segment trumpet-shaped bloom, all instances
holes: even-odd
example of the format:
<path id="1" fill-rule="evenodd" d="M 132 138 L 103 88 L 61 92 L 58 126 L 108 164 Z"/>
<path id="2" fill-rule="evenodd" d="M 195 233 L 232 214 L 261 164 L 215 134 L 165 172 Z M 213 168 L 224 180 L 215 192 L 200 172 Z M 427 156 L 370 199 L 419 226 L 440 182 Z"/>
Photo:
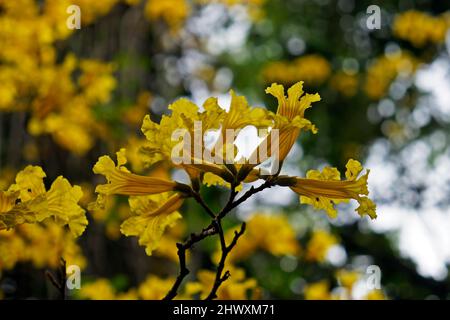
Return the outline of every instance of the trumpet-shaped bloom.
<path id="1" fill-rule="evenodd" d="M 20 203 L 16 204 L 17 197 L 18 193 L 13 193 L 1 191 L 0 194 L 0 230 L 9 229 L 21 224 L 26 223 L 32 223 L 36 221 L 36 213 L 31 210 L 28 205 Z"/>
<path id="2" fill-rule="evenodd" d="M 40 195 L 44 194 L 46 192 L 43 180 L 46 176 L 45 172 L 43 171 L 41 167 L 35 166 L 27 166 L 24 170 L 20 171 L 16 176 L 16 184 L 10 187 L 10 190 L 16 190 L 20 192 L 20 199 L 23 201 L 27 201 L 35 198 Z"/>
<path id="3" fill-rule="evenodd" d="M 176 183 L 172 181 L 164 179 L 133 174 L 124 166 L 127 161 L 125 154 L 126 150 L 122 148 L 117 154 L 117 166 L 109 156 L 101 156 L 93 169 L 94 173 L 103 175 L 107 178 L 107 183 L 96 187 L 96 191 L 99 195 L 98 203 L 101 204 L 104 197 L 112 194 L 133 196 L 155 194 L 174 190 Z"/>
<path id="4" fill-rule="evenodd" d="M 278 101 L 278 108 L 275 117 L 275 124 L 272 130 L 277 129 L 279 134 L 278 141 L 278 160 L 283 161 L 294 144 L 301 131 L 311 131 L 317 134 L 317 128 L 308 120 L 304 116 L 305 110 L 311 107 L 311 104 L 320 100 L 319 94 L 304 94 L 303 87 L 303 82 L 298 82 L 288 89 L 288 95 L 286 98 L 283 86 L 275 83 L 266 89 L 266 93 L 273 95 Z M 251 158 L 256 158 L 256 152 L 258 156 L 258 163 L 263 162 L 273 154 L 273 148 L 277 146 L 272 146 L 272 134 L 270 133 L 263 141 L 260 146 L 267 146 L 267 157 L 261 157 L 259 151 L 259 147 L 255 151 Z"/>
<path id="5" fill-rule="evenodd" d="M 96 210 L 97 208 L 104 209 L 106 197 L 113 194 L 130 196 L 129 201 L 132 216 L 123 222 L 120 229 L 123 234 L 127 236 L 137 236 L 139 239 L 139 244 L 146 247 L 146 254 L 151 255 L 153 250 L 157 248 L 160 240 L 166 228 L 173 225 L 181 216 L 177 210 L 181 207 L 184 197 L 181 193 L 175 193 L 171 196 L 168 195 L 167 191 L 174 191 L 177 184 L 176 182 L 161 178 L 137 175 L 132 173 L 124 166 L 127 161 L 125 155 L 126 149 L 121 149 L 117 154 L 117 165 L 107 156 L 100 157 L 93 169 L 94 173 L 105 175 L 108 183 L 97 186 L 96 191 L 99 195 L 96 203 L 90 205 L 90 210 Z"/>
<path id="6" fill-rule="evenodd" d="M 129 202 L 132 216 L 123 222 L 121 226 L 121 232 L 127 236 L 137 236 L 139 239 L 139 244 L 146 247 L 146 254 L 151 255 L 153 250 L 157 248 L 160 240 L 166 228 L 174 225 L 177 220 L 181 218 L 181 214 L 177 211 L 181 206 L 183 202 L 183 197 L 177 193 L 169 197 L 165 194 L 146 196 L 130 197 Z"/>
<path id="7" fill-rule="evenodd" d="M 77 204 L 83 196 L 83 193 L 80 186 L 71 186 L 69 182 L 60 175 L 53 183 L 46 195 L 47 205 L 46 212 L 52 216 L 53 216 L 56 222 L 61 225 L 68 225 L 71 231 L 74 236 L 80 236 L 84 231 L 88 223 L 85 214 L 85 210 L 83 209 Z"/>
<path id="8" fill-rule="evenodd" d="M 257 107 L 253 107 L 253 108 L 248 105 L 247 99 L 243 96 L 237 96 L 232 89 L 230 92 L 231 98 L 230 108 L 228 112 L 227 111 L 222 124 L 222 132 L 226 129 L 241 129 L 247 126 L 251 125 L 260 128 L 269 127 L 272 123 L 271 114 L 265 109 Z"/>
<path id="9" fill-rule="evenodd" d="M 80 186 L 73 186 L 64 178 L 60 175 L 52 184 L 50 190 L 46 191 L 43 180 L 46 175 L 40 166 L 28 166 L 16 175 L 16 183 L 10 186 L 9 190 L 0 192 L 0 229 L 9 229 L 21 224 L 39 222 L 51 217 L 60 225 L 68 225 L 73 235 L 77 236 L 81 235 L 87 226 L 88 222 L 85 216 L 85 210 L 81 208 L 78 204 L 83 194 Z"/>
<path id="10" fill-rule="evenodd" d="M 181 136 L 178 138 L 184 137 L 187 133 L 191 138 L 190 149 L 185 151 L 192 157 L 194 156 L 194 143 L 198 144 L 203 143 L 203 136 L 208 130 L 219 129 L 224 110 L 219 107 L 216 98 L 211 98 L 205 101 L 203 106 L 206 111 L 200 112 L 198 106 L 187 99 L 182 98 L 176 101 L 167 108 L 173 112 L 169 115 L 163 115 L 159 124 L 153 121 L 148 114 L 144 119 L 141 129 L 148 141 L 148 145 L 143 150 L 148 164 L 152 164 L 162 159 L 167 160 L 171 159 L 173 148 L 181 142 L 173 137 L 174 133 L 179 132 Z M 199 138 L 197 142 L 195 138 L 197 134 Z M 204 149 L 199 148 L 200 152 Z"/>
<path id="11" fill-rule="evenodd" d="M 253 108 L 249 106 L 245 97 L 236 95 L 232 90 L 230 107 L 228 112 L 219 106 L 216 98 L 212 97 L 206 100 L 203 105 L 204 110 L 200 111 L 198 106 L 186 99 L 179 99 L 169 106 L 170 115 L 163 115 L 160 123 L 153 122 L 148 115 L 143 120 L 142 131 L 149 142 L 142 150 L 148 164 L 154 163 L 161 160 L 178 159 L 179 153 L 183 153 L 181 163 L 174 163 L 185 169 L 191 177 L 197 177 L 200 172 L 210 172 L 230 181 L 230 175 L 224 163 L 233 163 L 237 152 L 234 141 L 239 130 L 250 125 L 260 128 L 269 126 L 273 124 L 273 114 L 262 108 Z M 210 130 L 220 130 L 219 138 L 211 149 L 205 147 L 205 136 Z M 229 138 L 227 134 L 229 129 L 233 130 L 233 135 Z"/>
<path id="12" fill-rule="evenodd" d="M 296 178 L 296 183 L 290 188 L 300 195 L 300 202 L 312 205 L 314 208 L 325 210 L 330 217 L 334 218 L 338 215 L 334 205 L 340 202 L 345 202 L 351 199 L 357 200 L 360 206 L 356 210 L 360 216 L 367 215 L 372 219 L 376 219 L 376 205 L 367 197 L 368 193 L 367 182 L 369 170 L 363 175 L 358 178 L 358 176 L 362 170 L 360 163 L 354 160 L 350 160 L 347 164 L 347 169 L 346 174 L 347 180 L 340 182 L 340 172 L 335 168 L 325 167 L 322 172 L 314 170 L 307 171 L 307 178 Z"/>

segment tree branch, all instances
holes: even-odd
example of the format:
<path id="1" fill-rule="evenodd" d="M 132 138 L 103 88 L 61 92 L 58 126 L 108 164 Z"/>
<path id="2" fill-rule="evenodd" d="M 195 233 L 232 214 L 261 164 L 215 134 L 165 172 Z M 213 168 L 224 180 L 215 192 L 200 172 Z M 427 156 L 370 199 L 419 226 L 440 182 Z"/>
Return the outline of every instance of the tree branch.
<path id="1" fill-rule="evenodd" d="M 236 231 L 233 239 L 229 246 L 226 245 L 224 232 L 221 223 L 221 219 L 225 217 L 229 212 L 255 194 L 267 188 L 274 186 L 277 183 L 269 176 L 262 185 L 256 188 L 252 186 L 245 194 L 235 201 L 235 199 L 238 193 L 235 189 L 237 185 L 232 183 L 230 195 L 227 202 L 220 212 L 216 216 L 214 213 L 204 201 L 199 193 L 193 190 L 190 192 L 193 197 L 204 209 L 213 220 L 208 227 L 204 228 L 200 233 L 192 233 L 189 238 L 183 243 L 177 243 L 180 271 L 174 284 L 163 300 L 170 300 L 176 297 L 179 289 L 184 279 L 190 272 L 186 265 L 186 251 L 192 248 L 194 244 L 212 235 L 219 234 L 222 254 L 217 270 L 214 285 L 207 299 L 215 299 L 217 291 L 221 284 L 231 276 L 228 270 L 222 275 L 227 256 L 236 244 L 238 239 L 245 231 L 246 224 L 243 223 L 239 232 Z"/>
<path id="2" fill-rule="evenodd" d="M 211 209 L 209 207 L 204 201 L 198 192 L 193 191 L 192 194 L 193 198 L 203 207 L 206 212 L 211 218 L 215 219 L 215 215 Z"/>
<path id="3" fill-rule="evenodd" d="M 213 235 L 217 233 L 217 229 L 212 222 L 208 227 L 204 228 L 200 233 L 192 233 L 189 238 L 183 243 L 177 243 L 178 252 L 177 252 L 179 259 L 180 270 L 176 280 L 174 284 L 163 300 L 171 300 L 177 296 L 179 287 L 184 279 L 190 272 L 186 265 L 186 251 L 192 248 L 194 244 L 200 241 L 209 236 Z"/>
<path id="4" fill-rule="evenodd" d="M 267 188 L 270 188 L 277 184 L 276 183 L 275 181 L 271 179 L 267 179 L 264 183 L 257 187 L 252 186 L 247 192 L 234 202 L 231 205 L 231 206 L 230 210 L 238 206 L 242 203 L 244 202 L 253 195 Z"/>
<path id="5" fill-rule="evenodd" d="M 56 276 L 51 272 L 48 270 L 46 270 L 45 274 L 54 287 L 58 290 L 59 294 L 58 299 L 63 300 L 67 299 L 66 298 L 66 284 L 67 280 L 66 267 L 66 262 L 61 256 L 60 261 L 60 266 L 58 269 Z"/>
<path id="6" fill-rule="evenodd" d="M 235 232 L 233 239 L 230 245 L 226 246 L 225 240 L 221 241 L 221 245 L 222 253 L 220 261 L 217 270 L 215 279 L 214 284 L 209 294 L 205 300 L 209 300 L 213 299 L 217 297 L 217 291 L 223 282 L 227 280 L 231 275 L 228 270 L 222 275 L 223 270 L 225 266 L 226 259 L 229 253 L 233 248 L 236 244 L 239 238 L 244 234 L 246 226 L 245 221 L 241 226 L 240 230 Z M 224 235 L 221 226 L 220 226 L 219 233 L 221 239 L 224 239 Z"/>

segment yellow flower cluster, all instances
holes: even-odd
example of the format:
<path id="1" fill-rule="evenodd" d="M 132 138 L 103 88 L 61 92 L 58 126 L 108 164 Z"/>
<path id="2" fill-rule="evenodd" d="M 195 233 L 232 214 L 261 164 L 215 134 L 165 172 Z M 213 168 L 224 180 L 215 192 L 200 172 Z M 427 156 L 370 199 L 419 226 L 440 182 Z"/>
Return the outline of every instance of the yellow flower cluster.
<path id="1" fill-rule="evenodd" d="M 230 267 L 228 269 L 231 275 L 229 279 L 221 284 L 217 292 L 217 298 L 220 300 L 245 300 L 251 298 L 258 298 L 258 290 L 257 283 L 255 279 L 245 277 L 245 271 L 242 269 Z M 198 281 L 187 283 L 185 292 L 185 296 L 192 297 L 199 294 L 200 299 L 205 299 L 208 295 L 214 282 L 216 273 L 208 270 L 200 270 L 197 274 Z"/>
<path id="2" fill-rule="evenodd" d="M 321 56 L 316 54 L 312 54 L 308 55 L 302 56 L 292 61 L 280 61 L 272 62 L 265 66 L 262 72 L 264 80 L 268 83 L 275 82 L 280 82 L 286 84 L 290 84 L 300 80 L 303 80 L 312 85 L 319 85 L 325 82 L 329 77 L 331 73 L 331 67 L 329 62 Z"/>
<path id="3" fill-rule="evenodd" d="M 409 53 L 400 51 L 377 58 L 369 67 L 367 71 L 364 89 L 368 96 L 373 99 L 379 99 L 386 95 L 387 92 L 391 83 L 398 75 L 409 76 L 413 74 L 419 65 L 419 61 Z"/>
<path id="4" fill-rule="evenodd" d="M 131 212 L 131 217 L 124 221 L 121 227 L 121 232 L 126 235 L 138 236 L 140 244 L 146 246 L 146 252 L 150 255 L 157 245 L 166 228 L 173 225 L 175 221 L 181 218 L 181 214 L 177 211 L 181 206 L 183 202 L 183 198 L 181 194 L 175 193 L 171 196 L 168 192 L 173 190 L 177 183 L 167 180 L 154 177 L 140 176 L 129 172 L 124 165 L 127 161 L 125 154 L 125 149 L 121 149 L 117 154 L 118 163 L 116 167 L 115 163 L 107 156 L 101 157 L 94 168 L 94 173 L 103 174 L 107 179 L 109 183 L 97 186 L 96 191 L 99 195 L 96 203 L 90 204 L 90 210 L 100 210 L 105 208 L 107 197 L 112 194 L 120 194 L 130 196 L 129 201 Z"/>
<path id="5" fill-rule="evenodd" d="M 84 210 L 77 204 L 82 194 L 81 189 L 77 186 L 72 187 L 66 179 L 59 177 L 52 184 L 50 190 L 46 191 L 43 182 L 45 174 L 39 166 L 28 166 L 14 177 L 12 171 L 8 170 L 2 172 L 3 183 L 1 189 L 7 191 L 1 191 L 0 196 L 0 271 L 13 268 L 17 263 L 32 263 L 35 268 L 57 268 L 60 264 L 60 258 L 64 257 L 68 264 L 75 264 L 82 268 L 86 265 L 86 261 L 82 254 L 81 249 L 76 243 L 75 238 L 83 232 L 87 224 L 87 220 L 84 214 Z M 61 227 L 68 224 L 69 229 Z M 15 178 L 15 183 L 11 184 Z"/>
<path id="6" fill-rule="evenodd" d="M 288 88 L 286 97 L 283 85 L 273 84 L 265 90 L 278 99 L 278 108 L 275 114 L 263 108 L 249 106 L 246 99 L 231 92 L 231 102 L 228 111 L 219 106 L 216 98 L 208 98 L 203 105 L 203 110 L 187 99 L 179 99 L 169 106 L 170 115 L 164 115 L 159 123 L 153 122 L 148 114 L 143 120 L 142 131 L 147 139 L 142 155 L 148 164 L 173 160 L 174 150 L 176 155 L 182 154 L 183 161 L 172 165 L 186 171 L 190 178 L 192 186 L 178 183 L 165 178 L 141 175 L 130 172 L 126 165 L 126 149 L 121 149 L 117 154 L 117 164 L 107 156 L 100 157 L 93 171 L 106 177 L 108 183 L 97 186 L 98 200 L 89 206 L 93 210 L 105 207 L 106 199 L 112 195 L 121 195 L 128 196 L 132 215 L 121 226 L 122 233 L 128 236 L 135 236 L 139 238 L 139 243 L 146 247 L 146 252 L 150 255 L 158 246 L 165 229 L 181 218 L 179 210 L 185 198 L 192 197 L 194 192 L 192 188 L 201 184 L 211 184 L 212 179 L 203 180 L 205 176 L 212 175 L 217 176 L 216 183 L 235 188 L 243 183 L 263 178 L 255 167 L 272 157 L 276 157 L 281 164 L 288 154 L 300 133 L 306 131 L 317 132 L 317 128 L 305 117 L 305 111 L 321 98 L 318 94 L 304 94 L 302 81 Z M 289 187 L 300 196 L 300 201 L 326 211 L 330 217 L 336 217 L 335 204 L 353 199 L 359 203 L 357 211 L 361 216 L 366 215 L 376 218 L 375 205 L 368 197 L 367 180 L 369 171 L 361 175 L 362 167 L 358 161 L 350 160 L 347 165 L 346 180 L 340 182 L 340 175 L 336 168 L 326 168 L 321 172 L 313 170 L 309 171 L 306 178 L 279 176 L 279 185 Z M 236 160 L 237 151 L 233 141 L 226 141 L 227 128 L 238 132 L 247 125 L 266 129 L 267 133 L 248 159 L 244 157 Z M 199 137 L 198 141 L 187 145 L 173 139 L 173 133 L 180 129 L 190 137 Z M 204 139 L 207 131 L 215 131 L 220 135 L 212 149 L 205 147 Z M 271 154 L 274 128 L 279 132 L 278 155 Z M 276 252 L 274 245 L 266 243 L 269 249 Z M 292 252 L 297 250 L 291 245 Z M 260 152 L 264 147 L 266 152 Z"/>
<path id="7" fill-rule="evenodd" d="M 450 14 L 446 13 L 439 16 L 432 16 L 424 12 L 413 10 L 409 10 L 396 16 L 393 23 L 393 32 L 398 38 L 409 41 L 416 47 L 422 47 L 429 43 L 434 44 L 440 44 L 444 42 L 447 31 L 450 27 Z"/>
<path id="8" fill-rule="evenodd" d="M 35 223 L 42 222 L 48 219 L 52 219 L 58 224 L 62 226 L 68 226 L 73 236 L 78 237 L 84 232 L 88 222 L 85 215 L 85 211 L 77 204 L 82 196 L 82 189 L 78 186 L 72 186 L 67 179 L 60 176 L 53 182 L 49 190 L 46 190 L 43 180 L 46 175 L 40 166 L 27 166 L 24 170 L 20 171 L 16 176 L 14 184 L 4 191 L 0 191 L 0 230 L 10 229 L 25 223 Z"/>
<path id="9" fill-rule="evenodd" d="M 339 285 L 340 291 L 330 290 L 330 282 L 327 280 L 322 280 L 308 284 L 304 289 L 303 293 L 305 300 L 353 300 L 354 298 L 352 290 L 355 284 L 362 278 L 362 274 L 360 272 L 352 270 L 341 269 L 336 272 L 336 279 Z M 381 289 L 375 289 L 366 293 L 362 300 L 385 300 L 387 298 Z"/>
<path id="10" fill-rule="evenodd" d="M 86 264 L 86 260 L 82 254 L 81 249 L 76 243 L 72 234 L 51 221 L 39 224 L 26 224 L 18 226 L 11 230 L 0 230 L 0 271 L 7 269 L 11 269 L 18 263 L 31 262 L 35 268 L 42 268 L 46 267 L 54 269 L 58 268 L 60 264 L 60 258 L 63 257 L 67 261 L 67 265 L 76 265 L 83 269 Z"/>
<path id="11" fill-rule="evenodd" d="M 105 0 L 101 1 L 81 0 L 62 0 L 64 1 L 57 0 L 53 0 L 50 2 L 59 2 L 59 5 L 63 8 L 64 12 L 68 6 L 72 4 L 78 5 L 81 11 L 82 17 L 81 19 L 82 23 L 86 25 L 92 23 L 96 19 L 101 16 L 105 15 L 110 12 L 115 5 L 121 1 L 119 0 Z M 124 1 L 127 2 L 127 0 Z"/>
<path id="12" fill-rule="evenodd" d="M 115 66 L 92 60 L 84 60 L 78 61 L 74 56 L 68 56 L 62 66 L 52 66 L 39 85 L 42 95 L 35 98 L 33 102 L 33 115 L 28 125 L 29 132 L 34 135 L 50 134 L 58 144 L 78 155 L 82 155 L 92 148 L 96 137 L 101 137 L 106 129 L 101 123 L 97 122 L 92 111 L 92 107 L 109 101 L 112 92 L 116 85 L 116 81 L 112 74 Z M 72 74 L 78 69 L 81 73 L 77 85 L 71 81 Z M 43 75 L 42 70 L 37 70 L 38 76 Z M 58 91 L 57 95 L 54 90 Z"/>
<path id="13" fill-rule="evenodd" d="M 170 27 L 172 31 L 177 31 L 183 26 L 186 19 L 189 15 L 191 10 L 189 2 L 186 0 L 174 0 L 154 1 L 150 0 L 146 2 L 145 10 L 145 14 L 147 18 L 151 21 L 155 21 L 162 20 Z"/>
<path id="14" fill-rule="evenodd" d="M 112 75 L 114 69 L 112 65 L 93 60 L 80 60 L 69 54 L 60 64 L 57 57 L 58 53 L 55 46 L 56 41 L 67 39 L 73 31 L 66 27 L 67 14 L 65 9 L 73 3 L 81 6 L 84 22 L 108 11 L 116 1 L 70 1 L 48 0 L 43 2 L 41 7 L 38 2 L 30 0 L 18 0 L 14 1 L 2 2 L 0 16 L 0 45 L 2 49 L 0 53 L 0 111 L 25 111 L 31 114 L 28 129 L 32 135 L 50 134 L 58 144 L 77 154 L 83 154 L 92 147 L 95 137 L 100 135 L 102 131 L 101 125 L 96 122 L 92 113 L 92 106 L 109 101 L 112 91 L 117 83 Z M 80 74 L 79 78 L 74 80 L 74 74 Z"/>
<path id="15" fill-rule="evenodd" d="M 357 94 L 359 83 L 358 74 L 348 74 L 342 71 L 332 74 L 330 81 L 330 86 L 335 90 L 345 97 L 352 97 Z"/>
<path id="16" fill-rule="evenodd" d="M 95 300 L 159 300 L 163 299 L 172 286 L 175 279 L 170 277 L 166 278 L 162 278 L 154 275 L 149 275 L 146 279 L 135 288 L 131 288 L 124 292 L 118 292 L 108 279 L 101 278 L 89 283 L 82 284 L 81 288 L 77 295 L 77 298 Z M 257 282 L 253 279 L 245 279 L 245 270 L 234 268 L 229 271 L 232 275 L 219 289 L 217 294 L 219 299 L 224 300 L 242 300 L 247 299 L 249 295 L 253 298 L 258 298 Z M 198 295 L 204 299 L 209 292 L 214 281 L 215 273 L 207 270 L 200 270 L 197 274 L 197 281 L 187 283 L 184 292 L 177 295 L 176 299 L 192 299 Z"/>
<path id="17" fill-rule="evenodd" d="M 170 289 L 173 283 L 174 279 L 170 278 L 163 279 L 153 275 L 149 275 L 137 288 L 132 288 L 125 292 L 117 292 L 108 279 L 101 278 L 87 284 L 83 284 L 77 296 L 82 299 L 97 300 L 158 300 L 162 299 Z"/>

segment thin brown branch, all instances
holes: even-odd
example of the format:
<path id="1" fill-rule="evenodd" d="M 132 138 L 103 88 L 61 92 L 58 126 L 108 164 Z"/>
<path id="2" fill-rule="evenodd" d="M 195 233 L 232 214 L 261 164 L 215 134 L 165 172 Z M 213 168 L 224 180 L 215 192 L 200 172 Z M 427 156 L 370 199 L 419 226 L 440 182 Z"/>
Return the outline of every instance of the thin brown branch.
<path id="1" fill-rule="evenodd" d="M 274 186 L 277 183 L 269 177 L 262 185 L 256 188 L 252 187 L 245 194 L 235 201 L 235 199 L 238 193 L 235 189 L 236 185 L 232 183 L 229 199 L 221 211 L 216 216 L 214 213 L 204 201 L 200 194 L 193 190 L 190 193 L 195 200 L 199 203 L 213 220 L 208 227 L 204 228 L 200 233 L 192 233 L 187 241 L 183 243 L 177 243 L 179 262 L 179 273 L 174 284 L 163 300 L 170 300 L 176 297 L 179 289 L 184 279 L 190 272 L 186 264 L 186 251 L 192 248 L 194 244 L 212 235 L 219 234 L 222 254 L 217 270 L 214 285 L 207 299 L 214 299 L 221 284 L 228 279 L 230 275 L 229 270 L 222 274 L 228 254 L 236 244 L 238 239 L 245 231 L 245 223 L 242 224 L 239 232 L 235 232 L 234 237 L 230 245 L 226 245 L 224 232 L 221 223 L 221 221 L 229 212 L 255 194 L 267 188 Z"/>
<path id="2" fill-rule="evenodd" d="M 66 284 L 67 280 L 66 267 L 66 261 L 62 258 L 60 258 L 60 266 L 58 269 L 57 274 L 56 276 L 48 270 L 45 273 L 46 276 L 52 284 L 58 291 L 59 294 L 57 299 L 64 300 L 66 299 Z"/>
<path id="3" fill-rule="evenodd" d="M 264 183 L 257 187 L 252 186 L 247 192 L 238 199 L 231 204 L 231 206 L 230 210 L 238 206 L 244 202 L 249 198 L 255 194 L 268 188 L 270 188 L 277 184 L 276 183 L 275 181 L 271 179 L 267 179 Z"/>
<path id="4" fill-rule="evenodd" d="M 244 234 L 246 226 L 245 221 L 241 226 L 240 230 L 235 232 L 232 242 L 227 246 L 224 241 L 221 247 L 222 251 L 221 258 L 218 266 L 214 283 L 212 288 L 209 294 L 205 300 L 209 300 L 213 299 L 217 297 L 217 291 L 223 282 L 227 280 L 231 275 L 229 271 L 225 271 L 222 276 L 222 273 L 225 267 L 226 258 L 230 252 L 236 244 L 239 238 Z M 219 235 L 224 239 L 223 231 L 221 226 L 219 230 Z"/>
<path id="5" fill-rule="evenodd" d="M 211 209 L 209 207 L 204 201 L 202 197 L 201 197 L 199 193 L 194 191 L 192 194 L 193 198 L 203 207 L 206 212 L 211 218 L 215 219 L 215 215 Z"/>
<path id="6" fill-rule="evenodd" d="M 188 239 L 183 243 L 177 243 L 179 262 L 180 270 L 176 280 L 174 284 L 163 300 L 171 300 L 177 296 L 179 287 L 184 279 L 190 272 L 186 265 L 186 251 L 190 249 L 198 242 L 209 236 L 213 235 L 217 233 L 217 229 L 212 222 L 208 227 L 204 228 L 200 233 L 192 233 Z"/>

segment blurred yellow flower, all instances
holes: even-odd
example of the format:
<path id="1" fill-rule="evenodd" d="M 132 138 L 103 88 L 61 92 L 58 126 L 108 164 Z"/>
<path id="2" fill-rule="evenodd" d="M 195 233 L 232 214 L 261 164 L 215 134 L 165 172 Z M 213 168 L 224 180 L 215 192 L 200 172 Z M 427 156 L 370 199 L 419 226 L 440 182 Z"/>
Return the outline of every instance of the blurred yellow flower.
<path id="1" fill-rule="evenodd" d="M 397 76 L 412 76 L 419 64 L 419 61 L 414 57 L 408 53 L 403 51 L 398 52 L 392 53 L 375 59 L 368 67 L 364 87 L 366 94 L 373 99 L 379 99 L 386 95 L 392 81 L 396 79 Z"/>
<path id="2" fill-rule="evenodd" d="M 427 43 L 436 44 L 440 44 L 444 42 L 447 31 L 450 27 L 450 14 L 446 13 L 439 16 L 432 16 L 427 13 L 415 10 L 409 10 L 396 15 L 393 24 L 393 31 L 394 35 L 401 39 L 409 41 L 416 47 L 424 47 Z"/>
<path id="3" fill-rule="evenodd" d="M 127 108 L 123 111 L 123 115 L 124 121 L 128 124 L 133 127 L 137 127 L 141 125 L 143 119 L 148 112 L 150 104 L 152 100 L 152 94 L 147 91 L 142 91 L 138 96 L 137 100 L 135 104 Z"/>
<path id="4" fill-rule="evenodd" d="M 13 268 L 18 262 L 30 262 L 37 268 L 42 268 L 46 267 L 55 269 L 59 267 L 61 256 L 66 260 L 68 265 L 76 265 L 83 269 L 87 263 L 81 249 L 76 243 L 74 238 L 71 233 L 65 230 L 53 222 L 48 220 L 44 223 L 36 224 L 24 224 L 8 231 L 0 231 L 0 270 Z"/>
<path id="5" fill-rule="evenodd" d="M 257 283 L 255 279 L 246 279 L 244 270 L 236 268 L 230 268 L 230 276 L 219 288 L 217 292 L 217 299 L 222 300 L 246 300 L 257 288 Z M 216 273 L 208 270 L 200 270 L 197 274 L 198 282 L 190 282 L 186 284 L 185 294 L 189 297 L 200 293 L 200 299 L 205 299 L 208 295 L 213 285 Z"/>
<path id="6" fill-rule="evenodd" d="M 227 262 L 231 264 L 245 259 L 258 250 L 264 250 L 276 256 L 289 255 L 297 256 L 300 252 L 301 248 L 296 238 L 295 232 L 285 215 L 279 214 L 270 215 L 266 214 L 256 213 L 248 220 L 247 224 L 246 231 L 239 240 L 238 244 L 230 253 Z M 234 235 L 234 228 L 226 232 L 225 240 L 230 243 Z M 215 255 L 215 259 L 218 260 L 220 256 L 220 250 Z"/>
<path id="7" fill-rule="evenodd" d="M 292 61 L 278 61 L 272 62 L 265 66 L 262 72 L 264 80 L 268 83 L 277 82 L 285 84 L 291 84 L 298 81 L 303 80 L 312 85 L 319 85 L 325 82 L 329 77 L 331 73 L 331 65 L 326 59 L 319 55 L 315 54 L 301 56 Z"/>
<path id="8" fill-rule="evenodd" d="M 78 294 L 80 298 L 92 300 L 114 300 L 116 297 L 116 293 L 113 287 L 107 279 L 98 279 L 93 282 L 87 283 L 82 285 Z"/>
<path id="9" fill-rule="evenodd" d="M 376 289 L 371 291 L 365 296 L 365 300 L 387 300 L 387 298 L 383 292 L 382 290 Z"/>
<path id="10" fill-rule="evenodd" d="M 150 275 L 136 288 L 131 288 L 127 291 L 123 292 L 118 292 L 113 286 L 110 281 L 104 278 L 99 278 L 92 282 L 82 285 L 80 290 L 77 295 L 77 298 L 95 300 L 135 300 L 139 299 L 146 300 L 160 300 L 164 297 L 171 287 L 174 279 L 170 278 L 161 278 L 155 275 Z"/>
<path id="11" fill-rule="evenodd" d="M 147 18 L 151 21 L 155 21 L 162 20 L 170 27 L 172 31 L 176 32 L 182 27 L 185 21 L 189 15 L 191 9 L 189 3 L 185 0 L 168 0 L 160 1 L 148 0 L 145 7 L 145 14 Z"/>
<path id="12" fill-rule="evenodd" d="M 96 122 L 91 109 L 95 105 L 109 101 L 112 92 L 115 87 L 115 79 L 112 74 L 113 70 L 112 65 L 95 60 L 79 60 L 72 54 L 67 55 L 59 62 L 59 55 L 55 43 L 68 38 L 74 32 L 66 24 L 68 7 L 73 4 L 80 5 L 83 15 L 82 23 L 89 23 L 96 17 L 108 12 L 119 0 L 107 0 L 100 3 L 83 0 L 72 1 L 66 0 L 48 0 L 41 3 L 27 0 L 17 0 L 13 4 L 3 5 L 0 17 L 0 45 L 3 49 L 0 53 L 0 81 L 2 85 L 0 89 L 0 110 L 16 111 L 29 111 L 31 115 L 28 125 L 28 132 L 35 136 L 46 134 L 51 135 L 56 143 L 78 155 L 82 155 L 92 148 L 95 140 L 101 136 L 98 129 L 101 125 Z M 76 76 L 80 74 L 77 81 Z"/>
<path id="13" fill-rule="evenodd" d="M 116 80 L 112 74 L 116 67 L 112 64 L 108 64 L 93 60 L 80 60 L 80 70 L 82 73 L 78 80 L 79 85 L 88 104 L 92 105 L 99 104 L 103 104 L 109 102 L 110 94 L 116 87 Z"/>
<path id="14" fill-rule="evenodd" d="M 359 82 L 358 75 L 351 75 L 344 72 L 337 72 L 331 77 L 330 82 L 331 87 L 333 88 L 342 95 L 346 97 L 353 97 L 357 93 L 358 89 Z"/>
<path id="15" fill-rule="evenodd" d="M 167 278 L 163 279 L 153 275 L 151 275 L 146 278 L 146 280 L 140 284 L 137 290 L 140 299 L 147 300 L 160 300 L 164 298 L 167 293 L 171 288 L 175 279 L 173 278 Z"/>
<path id="16" fill-rule="evenodd" d="M 358 272 L 349 270 L 341 269 L 336 272 L 336 277 L 339 282 L 340 285 L 347 289 L 351 291 L 355 283 L 361 278 L 361 274 Z"/>
<path id="17" fill-rule="evenodd" d="M 324 280 L 321 281 L 309 284 L 305 287 L 304 292 L 304 298 L 307 300 L 330 300 L 331 298 L 330 289 L 328 281 Z"/>
<path id="18" fill-rule="evenodd" d="M 312 262 L 321 262 L 325 261 L 328 251 L 330 248 L 338 243 L 338 241 L 336 237 L 328 232 L 324 230 L 314 230 L 311 237 L 306 246 L 305 259 Z"/>

